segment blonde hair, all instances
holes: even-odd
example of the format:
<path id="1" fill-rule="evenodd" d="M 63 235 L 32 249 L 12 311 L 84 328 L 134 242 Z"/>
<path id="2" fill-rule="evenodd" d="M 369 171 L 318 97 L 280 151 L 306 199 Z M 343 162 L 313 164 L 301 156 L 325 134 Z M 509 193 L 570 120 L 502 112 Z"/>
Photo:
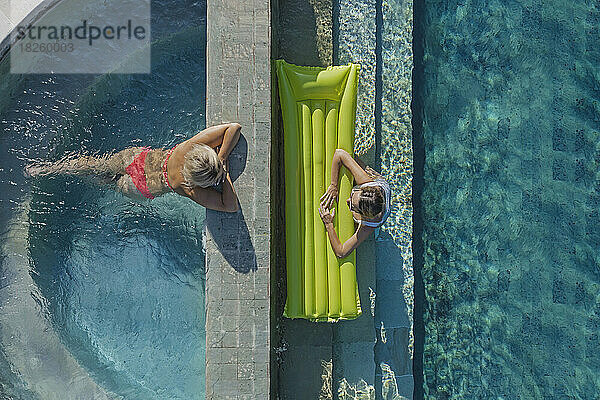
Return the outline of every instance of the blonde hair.
<path id="1" fill-rule="evenodd" d="M 360 192 L 357 212 L 366 217 L 371 219 L 374 218 L 382 212 L 384 208 L 384 195 L 382 187 L 370 187 L 363 187 Z"/>
<path id="2" fill-rule="evenodd" d="M 189 188 L 196 186 L 206 188 L 218 184 L 224 172 L 223 165 L 216 152 L 209 146 L 205 144 L 194 144 L 191 149 L 185 154 L 185 159 L 181 173 L 184 179 L 184 184 Z"/>

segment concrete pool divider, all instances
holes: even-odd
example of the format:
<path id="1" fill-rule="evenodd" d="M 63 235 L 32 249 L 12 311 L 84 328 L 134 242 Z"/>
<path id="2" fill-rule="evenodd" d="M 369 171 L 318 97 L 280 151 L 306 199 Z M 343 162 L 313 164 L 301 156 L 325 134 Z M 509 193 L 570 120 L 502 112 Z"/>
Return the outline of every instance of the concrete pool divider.
<path id="1" fill-rule="evenodd" d="M 206 112 L 207 126 L 227 121 L 236 121 L 242 125 L 242 138 L 231 156 L 230 167 L 238 177 L 235 182 L 241 210 L 234 214 L 229 214 L 207 211 L 206 272 L 206 399 L 266 399 L 270 398 L 270 266 L 271 262 L 270 235 L 271 72 L 270 59 L 271 31 L 271 6 L 269 0 L 207 0 L 207 97 Z"/>

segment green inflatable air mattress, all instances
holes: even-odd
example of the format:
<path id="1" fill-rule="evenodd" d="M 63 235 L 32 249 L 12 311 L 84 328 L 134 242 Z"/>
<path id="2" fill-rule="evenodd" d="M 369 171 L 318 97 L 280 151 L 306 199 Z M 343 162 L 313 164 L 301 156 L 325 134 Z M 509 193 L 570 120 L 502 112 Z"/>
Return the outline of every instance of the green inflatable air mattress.
<path id="1" fill-rule="evenodd" d="M 361 313 L 360 301 L 356 276 L 356 257 L 354 252 L 342 259 L 338 259 L 334 253 L 318 211 L 320 199 L 330 182 L 333 154 L 338 147 L 353 155 L 357 86 L 359 66 L 354 64 L 325 68 L 296 66 L 277 59 L 276 66 L 284 129 L 286 250 L 287 280 L 287 296 L 284 315 L 289 318 L 303 318 L 315 321 L 331 321 L 357 318 Z M 335 209 L 334 226 L 342 243 L 354 234 L 354 222 L 345 200 L 349 197 L 353 184 L 353 177 L 346 167 L 340 169 L 339 202 L 334 204 Z"/>

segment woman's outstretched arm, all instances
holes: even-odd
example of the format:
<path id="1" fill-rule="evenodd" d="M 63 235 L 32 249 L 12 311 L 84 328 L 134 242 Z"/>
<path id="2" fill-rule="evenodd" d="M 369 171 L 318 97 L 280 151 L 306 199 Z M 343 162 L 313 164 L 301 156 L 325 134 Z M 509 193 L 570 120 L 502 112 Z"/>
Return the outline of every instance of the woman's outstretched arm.
<path id="1" fill-rule="evenodd" d="M 342 149 L 336 149 L 332 161 L 331 182 L 338 182 L 339 176 L 339 171 L 342 164 L 351 172 L 354 177 L 356 184 L 362 184 L 368 182 L 372 180 L 371 178 L 365 171 L 349 153 Z"/>
<path id="2" fill-rule="evenodd" d="M 338 192 L 339 171 L 342 165 L 346 167 L 351 172 L 357 185 L 373 180 L 348 152 L 342 149 L 336 149 L 332 160 L 331 179 L 330 185 L 320 200 L 322 205 L 326 208 L 330 207 L 334 199 L 337 198 Z"/>
<path id="3" fill-rule="evenodd" d="M 218 155 L 221 160 L 226 160 L 229 155 L 239 140 L 241 129 L 241 125 L 237 123 L 228 123 L 207 128 L 188 140 L 194 143 L 202 143 L 214 148 L 220 147 Z"/>
<path id="4" fill-rule="evenodd" d="M 319 213 L 324 223 L 333 251 L 338 258 L 342 258 L 347 256 L 361 244 L 375 229 L 375 228 L 360 225 L 356 232 L 347 240 L 343 244 L 339 239 L 333 225 L 333 217 L 335 213 L 334 208 L 332 213 L 326 208 L 320 205 L 319 209 Z"/>

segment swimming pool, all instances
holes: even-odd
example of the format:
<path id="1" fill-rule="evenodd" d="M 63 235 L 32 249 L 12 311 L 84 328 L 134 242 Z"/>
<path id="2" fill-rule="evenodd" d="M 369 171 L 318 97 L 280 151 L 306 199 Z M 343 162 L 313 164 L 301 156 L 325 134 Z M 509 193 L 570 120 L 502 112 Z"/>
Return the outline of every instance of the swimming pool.
<path id="1" fill-rule="evenodd" d="M 0 89 L 8 94 L 0 103 L 0 165 L 0 261 L 0 394 L 20 399 L 51 398 L 80 398 L 175 399 L 204 399 L 205 329 L 204 300 L 204 260 L 203 243 L 204 209 L 174 195 L 166 195 L 151 202 L 135 202 L 85 179 L 66 177 L 48 177 L 25 181 L 20 171 L 29 160 L 53 160 L 76 150 L 95 155 L 142 144 L 154 147 L 167 147 L 192 135 L 205 127 L 205 82 L 206 6 L 204 2 L 162 0 L 152 2 L 152 73 L 148 75 L 10 75 L 8 59 L 0 61 Z"/>
<path id="2" fill-rule="evenodd" d="M 426 2 L 422 19 L 424 38 L 424 74 L 420 93 L 424 107 L 423 126 L 425 158 L 423 198 L 423 224 L 425 304 L 424 383 L 425 397 L 439 399 L 482 398 L 539 399 L 596 398 L 600 392 L 598 377 L 600 366 L 598 332 L 600 326 L 599 187 L 598 104 L 598 31 L 600 11 L 594 2 L 536 1 L 507 2 L 470 0 L 457 2 Z"/>
<path id="3" fill-rule="evenodd" d="M 330 11 L 324 2 L 311 2 L 314 10 L 305 10 L 304 18 L 298 18 L 294 2 L 281 2 L 279 30 L 285 32 L 279 40 L 280 55 L 290 62 L 318 65 L 329 52 L 311 44 L 333 42 L 334 64 L 357 63 L 361 65 L 358 96 L 355 151 L 365 163 L 379 170 L 386 176 L 392 188 L 392 212 L 385 224 L 376 234 L 369 237 L 357 250 L 357 279 L 363 314 L 355 320 L 326 325 L 286 319 L 277 322 L 281 332 L 277 350 L 279 368 L 277 372 L 278 394 L 281 398 L 296 399 L 301 392 L 306 398 L 371 399 L 405 399 L 413 397 L 412 357 L 413 353 L 412 320 L 413 300 L 411 179 L 412 175 L 411 121 L 412 19 L 412 1 L 341 0 L 334 3 L 332 39 L 328 39 L 322 25 L 313 32 L 309 23 L 322 20 Z M 310 37 L 315 31 L 318 38 L 299 48 L 294 38 L 300 35 Z M 302 376 L 297 375 L 298 366 L 302 368 Z"/>

